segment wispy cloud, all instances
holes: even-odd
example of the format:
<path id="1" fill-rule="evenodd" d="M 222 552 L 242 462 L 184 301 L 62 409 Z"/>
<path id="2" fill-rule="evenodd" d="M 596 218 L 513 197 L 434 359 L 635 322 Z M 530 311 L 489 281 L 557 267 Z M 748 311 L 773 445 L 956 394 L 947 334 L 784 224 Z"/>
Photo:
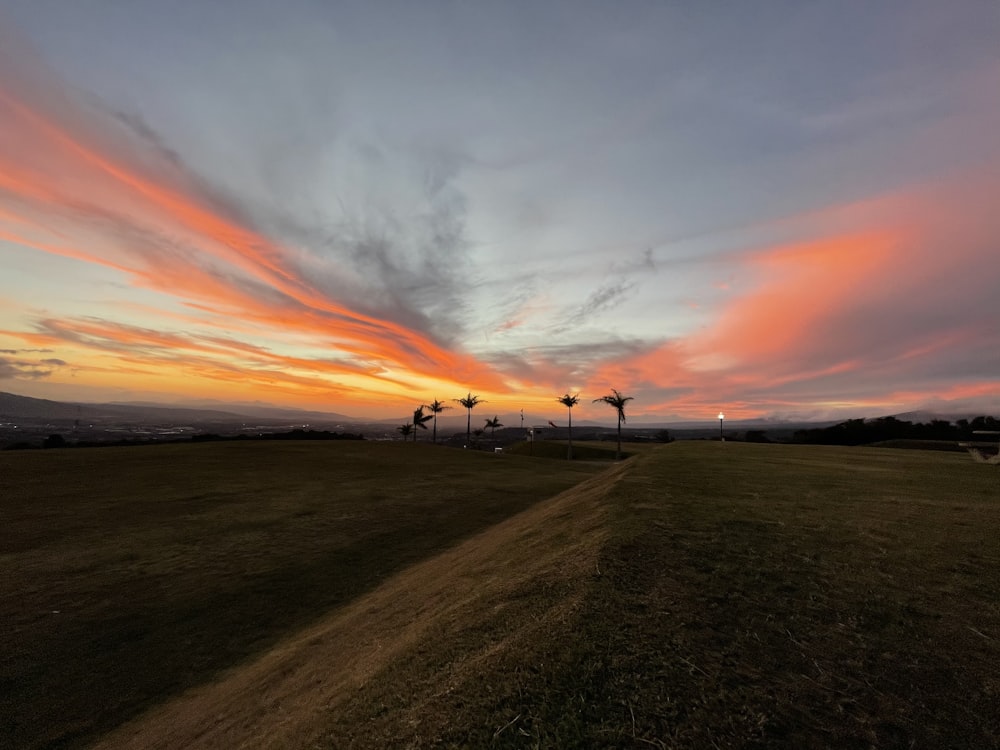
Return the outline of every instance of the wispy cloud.
<path id="1" fill-rule="evenodd" d="M 555 332 L 560 333 L 578 326 L 594 316 L 612 309 L 622 303 L 636 285 L 632 280 L 618 279 L 603 284 L 591 293 L 580 307 L 573 311 L 565 322 L 556 328 Z"/>
<path id="2" fill-rule="evenodd" d="M 1 356 L 0 361 L 0 380 L 36 380 L 48 378 L 61 367 L 65 366 L 66 362 L 56 358 L 52 358 L 36 361 L 20 358 Z"/>
<path id="3" fill-rule="evenodd" d="M 927 2 L 866 15 L 853 8 L 755 9 L 725 15 L 657 6 L 629 16 L 592 8 L 399 10 L 389 27 L 379 11 L 294 0 L 291 8 L 206 6 L 185 0 L 148 35 L 151 0 L 128 4 L 40 11 L 25 3 L 12 11 L 66 74 L 55 73 L 7 23 L 0 31 L 0 246 L 0 340 L 6 376 L 37 386 L 164 390 L 324 402 L 334 397 L 372 403 L 480 390 L 491 400 L 551 397 L 567 388 L 628 390 L 641 410 L 668 415 L 854 413 L 930 399 L 992 399 L 1000 349 L 994 309 L 1000 284 L 995 197 L 1000 191 L 997 18 L 970 6 L 948 13 Z M 48 13 L 57 13 L 73 39 L 59 37 Z"/>
<path id="4" fill-rule="evenodd" d="M 26 87 L 16 76 L 25 64 L 20 60 L 4 59 L 6 75 L 0 81 L 0 106 L 4 114 L 3 139 L 20 143 L 24 148 L 0 150 L 0 188 L 8 205 L 20 206 L 15 218 L 0 225 L 0 238 L 40 250 L 105 266 L 127 274 L 134 285 L 170 294 L 194 305 L 273 326 L 288 326 L 330 342 L 345 361 L 341 368 L 367 372 L 401 370 L 447 379 L 473 380 L 498 390 L 504 384 L 483 365 L 436 342 L 430 319 L 436 311 L 445 322 L 461 316 L 460 303 L 453 292 L 461 281 L 461 197 L 447 191 L 447 176 L 428 175 L 425 192 L 433 205 L 418 217 L 388 217 L 331 232 L 320 247 L 291 250 L 257 231 L 231 204 L 215 196 L 138 116 L 111 116 L 70 94 L 53 77 L 31 76 L 38 89 Z M 377 285 L 349 283 L 338 270 L 338 255 L 324 256 L 331 249 L 347 253 L 362 279 L 373 279 Z M 405 223 L 416 220 L 411 245 L 397 252 L 398 237 L 389 236 L 388 227 L 403 235 Z M 49 164 L 65 176 L 57 182 L 50 178 Z M 47 154 L 46 164 L 39 163 L 35 154 Z M 344 299 L 327 292 L 344 292 Z"/>
<path id="5" fill-rule="evenodd" d="M 592 380 L 594 373 L 608 367 L 607 362 L 631 361 L 649 351 L 655 345 L 641 339 L 604 338 L 600 340 L 578 343 L 540 345 L 514 350 L 495 350 L 481 355 L 501 372 L 517 381 L 536 387 L 555 389 L 579 386 Z"/>
<path id="6" fill-rule="evenodd" d="M 595 381 L 624 382 L 651 395 L 667 383 L 690 392 L 689 398 L 665 391 L 662 407 L 682 411 L 700 408 L 706 413 L 726 403 L 755 413 L 864 414 L 871 404 L 915 406 L 950 388 L 986 394 L 1000 391 L 990 386 L 1000 369 L 1000 332 L 989 310 L 1000 284 L 1000 266 L 996 261 L 997 219 L 982 198 L 1000 187 L 993 175 L 973 172 L 962 175 L 949 185 L 923 186 L 807 216 L 800 230 L 825 238 L 753 251 L 734 261 L 745 288 L 720 308 L 709 326 L 623 361 L 605 363 Z M 795 404 L 815 404 L 811 410 L 798 409 Z M 911 383 L 909 390 L 900 390 L 898 383 Z"/>

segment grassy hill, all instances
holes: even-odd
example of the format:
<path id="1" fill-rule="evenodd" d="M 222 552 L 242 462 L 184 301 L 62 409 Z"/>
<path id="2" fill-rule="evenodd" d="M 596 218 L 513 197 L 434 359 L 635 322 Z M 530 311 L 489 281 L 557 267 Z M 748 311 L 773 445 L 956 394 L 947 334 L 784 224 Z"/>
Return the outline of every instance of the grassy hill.
<path id="1" fill-rule="evenodd" d="M 1000 555 L 996 542 L 1000 497 L 997 472 L 957 454 L 701 442 L 645 447 L 627 463 L 605 464 L 443 450 L 427 445 L 326 444 L 174 446 L 0 456 L 3 660 L 0 706 L 10 747 L 60 746 L 90 740 L 108 748 L 215 747 L 992 747 L 1000 743 Z"/>
<path id="2" fill-rule="evenodd" d="M 76 744 L 179 692 L 276 645 L 280 639 L 367 592 L 398 571 L 581 481 L 595 470 L 587 465 L 562 462 L 543 473 L 526 460 L 402 443 L 301 443 L 283 444 L 213 444 L 67 450 L 0 455 L 0 746 L 19 748 Z"/>

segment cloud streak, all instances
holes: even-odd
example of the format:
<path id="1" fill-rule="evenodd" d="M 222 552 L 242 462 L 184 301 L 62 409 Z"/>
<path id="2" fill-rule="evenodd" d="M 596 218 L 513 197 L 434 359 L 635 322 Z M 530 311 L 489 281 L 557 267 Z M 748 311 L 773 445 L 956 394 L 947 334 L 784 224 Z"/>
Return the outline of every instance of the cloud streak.
<path id="1" fill-rule="evenodd" d="M 73 39 L 48 31 L 50 19 L 25 4 L 17 17 L 71 80 L 55 72 L 7 24 L 0 34 L 0 335 L 3 377 L 41 388 L 114 386 L 177 394 L 227 394 L 318 406 L 333 398 L 379 409 L 478 390 L 492 402 L 551 401 L 552 393 L 628 391 L 640 411 L 667 416 L 849 415 L 897 410 L 942 398 L 996 405 L 1000 334 L 993 311 L 1000 290 L 995 195 L 1000 194 L 1000 106 L 994 94 L 1000 81 L 989 18 L 971 8 L 947 15 L 931 4 L 893 7 L 862 22 L 855 9 L 718 14 L 656 7 L 628 17 L 591 9 L 405 11 L 390 25 L 375 11 L 293 1 L 293 10 L 181 4 L 170 14 L 139 0 L 132 6 L 58 10 Z M 161 21 L 155 39 L 147 34 L 149 12 Z"/>
<path id="2" fill-rule="evenodd" d="M 144 153 L 141 144 L 90 137 L 107 123 L 48 79 L 42 92 L 53 93 L 57 108 L 35 96 L 22 98 L 25 87 L 0 80 L 0 108 L 4 113 L 3 139 L 27 145 L 27 149 L 0 151 L 0 186 L 7 205 L 19 205 L 22 211 L 0 226 L 0 239 L 90 263 L 96 263 L 127 274 L 134 285 L 166 293 L 215 312 L 314 335 L 333 346 L 346 361 L 339 367 L 354 372 L 404 370 L 428 377 L 476 382 L 499 391 L 505 386 L 493 373 L 470 357 L 448 349 L 418 330 L 331 298 L 300 273 L 293 252 L 254 230 L 198 189 L 197 180 L 185 173 L 178 158 L 162 159 L 165 149 L 146 126 L 140 128 L 143 142 L 155 142 L 156 148 Z M 384 280 L 390 305 L 398 305 L 407 276 L 390 257 L 387 245 L 355 237 L 357 263 L 372 265 L 375 277 Z M 461 231 L 447 210 L 429 217 L 425 229 L 431 241 L 454 244 Z M 32 158 L 45 153 L 68 178 L 57 183 Z M 43 239 L 62 235 L 88 238 L 71 246 Z M 439 266 L 431 262 L 426 272 L 445 274 Z M 137 119 L 128 119 L 128 131 L 135 132 Z M 417 289 L 413 294 L 432 294 L 433 290 Z"/>
<path id="3" fill-rule="evenodd" d="M 34 361 L 22 358 L 0 356 L 0 381 L 7 380 L 38 380 L 48 378 L 60 368 L 66 366 L 65 362 L 57 358 L 51 358 Z M 15 353 L 8 350 L 4 350 L 8 353 Z"/>
<path id="4" fill-rule="evenodd" d="M 817 240 L 767 248 L 743 254 L 737 264 L 744 291 L 731 296 L 707 327 L 624 361 L 604 365 L 593 382 L 605 382 L 626 382 L 651 394 L 665 382 L 690 392 L 686 398 L 666 389 L 663 408 L 710 412 L 715 404 L 752 417 L 775 412 L 830 416 L 850 411 L 862 415 L 876 403 L 885 408 L 914 408 L 944 393 L 975 393 L 995 399 L 1000 395 L 1000 330 L 989 310 L 1000 284 L 996 214 L 982 199 L 1000 188 L 1000 181 L 989 171 L 961 175 L 952 184 L 918 188 L 802 217 L 810 234 L 834 233 Z M 838 233 L 846 226 L 855 230 L 849 234 Z"/>

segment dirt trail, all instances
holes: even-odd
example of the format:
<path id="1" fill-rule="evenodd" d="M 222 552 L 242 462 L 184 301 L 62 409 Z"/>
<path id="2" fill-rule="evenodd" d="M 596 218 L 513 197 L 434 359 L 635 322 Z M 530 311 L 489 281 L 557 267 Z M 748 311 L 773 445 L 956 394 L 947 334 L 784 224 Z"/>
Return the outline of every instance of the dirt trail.
<path id="1" fill-rule="evenodd" d="M 192 689 L 102 737 L 93 747 L 110 749 L 201 748 L 295 748 L 313 745 L 335 718 L 339 706 L 372 679 L 390 670 L 400 656 L 447 642 L 448 631 L 467 626 L 470 621 L 484 621 L 503 605 L 506 595 L 543 573 L 581 580 L 593 570 L 604 537 L 605 495 L 629 468 L 626 461 L 510 519 L 440 555 L 419 563 L 387 580 L 374 591 L 284 641 L 264 655 L 224 675 L 220 680 Z"/>

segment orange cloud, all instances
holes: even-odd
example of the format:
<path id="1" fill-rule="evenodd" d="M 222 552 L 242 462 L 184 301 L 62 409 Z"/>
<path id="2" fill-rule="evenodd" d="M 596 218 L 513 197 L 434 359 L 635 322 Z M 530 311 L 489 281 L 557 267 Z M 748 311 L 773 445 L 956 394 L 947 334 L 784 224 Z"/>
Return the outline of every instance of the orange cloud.
<path id="1" fill-rule="evenodd" d="M 344 371 L 365 372 L 378 379 L 389 369 L 500 391 L 508 389 L 499 375 L 467 354 L 452 351 L 402 324 L 354 309 L 327 296 L 295 272 L 288 250 L 220 211 L 174 168 L 159 166 L 155 177 L 148 162 L 140 168 L 134 156 L 112 155 L 79 111 L 50 113 L 0 89 L 0 108 L 8 117 L 4 126 L 32 149 L 7 154 L 0 166 L 0 189 L 19 210 L 0 215 L 0 239 L 76 260 L 98 264 L 128 274 L 133 284 L 184 299 L 192 308 L 218 314 L 213 324 L 227 327 L 226 319 L 238 315 L 240 326 L 252 321 L 271 330 L 284 329 L 313 336 L 339 354 L 341 361 L 335 368 L 318 360 L 311 368 L 318 372 Z M 59 235 L 58 225 L 73 224 L 75 237 L 91 237 L 90 241 L 72 244 L 44 240 L 45 235 Z M 155 247 L 162 237 L 174 237 L 175 247 L 191 248 L 176 252 Z M 143 343 L 134 339 L 120 344 L 135 346 Z M 74 134 L 62 123 L 75 122 Z M 288 361 L 288 365 L 303 366 L 303 361 Z M 128 155 L 128 143 L 119 150 Z"/>
<path id="2" fill-rule="evenodd" d="M 693 367 L 712 370 L 712 360 L 724 362 L 726 367 L 764 360 L 769 357 L 779 357 L 804 346 L 814 346 L 824 333 L 821 323 L 833 311 L 840 310 L 856 296 L 868 292 L 887 275 L 900 245 L 898 235 L 883 233 L 838 237 L 807 243 L 781 247 L 750 255 L 747 272 L 762 279 L 762 283 L 753 293 L 735 300 L 726 307 L 708 332 L 687 342 Z"/>
<path id="3" fill-rule="evenodd" d="M 997 214 L 983 202 L 1000 188 L 995 175 L 969 173 L 946 185 L 924 185 L 781 222 L 781 232 L 819 238 L 731 256 L 743 294 L 734 293 L 707 325 L 648 351 L 600 366 L 591 381 L 597 388 L 607 383 L 644 392 L 662 413 L 709 413 L 721 407 L 735 417 L 791 412 L 820 416 L 853 410 L 859 416 L 873 409 L 913 408 L 930 400 L 987 397 L 996 392 L 986 385 L 955 385 L 955 380 L 977 383 L 1000 344 L 1000 335 L 987 310 L 1000 282 L 1000 268 L 996 261 Z"/>
<path id="4" fill-rule="evenodd" d="M 722 404 L 733 419 L 813 403 L 837 408 L 942 394 L 970 398 L 990 363 L 983 356 L 967 365 L 959 385 L 935 373 L 935 363 L 999 345 L 994 317 L 976 316 L 976 303 L 997 298 L 995 197 L 1000 191 L 997 173 L 952 175 L 947 185 L 918 186 L 752 228 L 753 232 L 787 239 L 751 252 L 733 253 L 724 269 L 714 266 L 715 298 L 726 295 L 715 315 L 703 300 L 694 301 L 711 321 L 670 341 L 612 341 L 587 347 L 546 343 L 534 349 L 472 356 L 423 331 L 418 319 L 377 305 L 359 293 L 333 292 L 303 267 L 299 253 L 259 231 L 251 220 L 221 200 L 181 164 L 168 160 L 117 121 L 79 101 L 43 72 L 18 73 L 0 64 L 0 240 L 112 270 L 136 288 L 166 295 L 183 305 L 184 311 L 115 307 L 130 324 L 59 312 L 37 322 L 37 330 L 6 332 L 27 342 L 73 350 L 77 372 L 111 377 L 114 362 L 180 390 L 196 379 L 201 390 L 267 388 L 297 397 L 357 393 L 393 400 L 406 391 L 472 388 L 494 398 L 513 394 L 545 404 L 567 388 L 597 395 L 612 387 L 641 393 L 641 410 L 692 415 L 714 414 Z M 531 342 L 537 301 L 505 314 L 492 332 Z M 322 269 L 348 287 L 332 264 Z M 0 48 L 0 63 L 15 58 Z"/>

